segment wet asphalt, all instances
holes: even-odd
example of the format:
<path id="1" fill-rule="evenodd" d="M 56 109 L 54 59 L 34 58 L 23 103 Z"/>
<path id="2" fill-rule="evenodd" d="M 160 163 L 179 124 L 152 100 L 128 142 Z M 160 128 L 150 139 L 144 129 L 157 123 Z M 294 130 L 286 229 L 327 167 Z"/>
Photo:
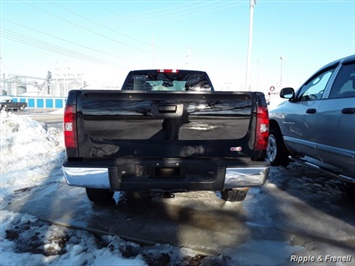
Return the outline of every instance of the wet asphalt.
<path id="1" fill-rule="evenodd" d="M 277 168 L 272 169 L 268 182 L 262 188 L 252 188 L 244 202 L 224 202 L 215 192 L 193 192 L 176 194 L 174 198 L 162 198 L 158 197 L 148 198 L 127 199 L 124 193 L 117 193 L 110 204 L 101 205 L 90 202 L 86 197 L 85 189 L 67 186 L 64 181 L 31 188 L 26 191 L 19 191 L 6 209 L 14 212 L 31 214 L 41 219 L 62 225 L 90 231 L 96 233 L 117 235 L 125 239 L 144 244 L 165 243 L 181 247 L 187 247 L 208 254 L 215 255 L 222 254 L 226 256 L 252 241 L 263 241 L 267 243 L 284 243 L 285 245 L 302 247 L 304 253 L 321 254 L 336 250 L 336 254 L 355 255 L 355 212 L 352 188 L 345 184 L 299 165 L 291 165 L 289 169 Z M 322 250 L 320 245 L 327 245 Z M 310 177 L 314 174 L 319 176 Z"/>

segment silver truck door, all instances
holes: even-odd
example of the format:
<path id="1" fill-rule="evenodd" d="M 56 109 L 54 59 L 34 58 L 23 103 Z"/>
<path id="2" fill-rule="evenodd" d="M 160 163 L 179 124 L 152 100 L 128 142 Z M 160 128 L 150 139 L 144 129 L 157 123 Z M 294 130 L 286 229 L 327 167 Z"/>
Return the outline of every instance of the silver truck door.
<path id="1" fill-rule="evenodd" d="M 317 111 L 318 114 L 317 147 L 319 155 L 323 161 L 351 171 L 355 173 L 355 62 L 351 62 L 341 67 L 331 89 L 329 96 L 322 101 Z"/>
<path id="2" fill-rule="evenodd" d="M 296 100 L 290 105 L 292 110 L 288 112 L 283 122 L 287 131 L 284 135 L 285 142 L 290 149 L 301 154 L 316 158 L 318 158 L 316 147 L 316 140 L 317 122 L 319 114 L 318 111 L 321 101 L 322 103 L 323 94 L 335 68 L 330 69 L 327 69 L 315 75 L 304 84 L 297 93 Z"/>

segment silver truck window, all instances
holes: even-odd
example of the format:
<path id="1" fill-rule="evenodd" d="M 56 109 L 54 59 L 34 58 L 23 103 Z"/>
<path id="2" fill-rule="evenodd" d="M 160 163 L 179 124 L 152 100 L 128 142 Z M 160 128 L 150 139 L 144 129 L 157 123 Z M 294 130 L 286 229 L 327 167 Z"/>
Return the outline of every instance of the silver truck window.
<path id="1" fill-rule="evenodd" d="M 335 69 L 329 69 L 316 76 L 302 87 L 298 96 L 299 101 L 319 100 L 323 98 L 322 97 L 323 93 L 332 74 L 334 70 Z"/>
<path id="2" fill-rule="evenodd" d="M 355 97 L 355 62 L 350 64 L 344 65 L 342 66 L 335 80 L 331 90 L 329 98 L 348 98 Z"/>

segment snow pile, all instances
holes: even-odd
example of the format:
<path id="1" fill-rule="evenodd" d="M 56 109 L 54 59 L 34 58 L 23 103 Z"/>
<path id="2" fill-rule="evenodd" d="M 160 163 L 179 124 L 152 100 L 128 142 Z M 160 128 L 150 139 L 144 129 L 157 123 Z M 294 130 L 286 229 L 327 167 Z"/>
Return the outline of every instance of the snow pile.
<path id="1" fill-rule="evenodd" d="M 51 171 L 60 166 L 64 158 L 64 148 L 62 132 L 52 127 L 49 127 L 30 118 L 25 116 L 21 116 L 11 113 L 3 112 L 1 114 L 0 148 L 1 154 L 0 172 L 1 176 L 0 202 L 8 195 L 13 193 L 14 190 L 35 186 L 57 180 L 62 179 L 62 176 L 54 175 L 50 175 Z"/>
<path id="2" fill-rule="evenodd" d="M 49 224 L 41 221 L 30 215 L 16 216 L 9 212 L 2 211 L 0 220 L 2 225 L 0 232 L 1 244 L 1 265 L 128 265 L 146 265 L 142 259 L 136 255 L 131 258 L 126 258 L 122 257 L 122 253 L 127 249 L 127 243 L 121 239 L 113 236 L 93 237 L 90 233 Z M 128 243 L 131 249 L 137 249 L 139 245 L 132 243 Z"/>

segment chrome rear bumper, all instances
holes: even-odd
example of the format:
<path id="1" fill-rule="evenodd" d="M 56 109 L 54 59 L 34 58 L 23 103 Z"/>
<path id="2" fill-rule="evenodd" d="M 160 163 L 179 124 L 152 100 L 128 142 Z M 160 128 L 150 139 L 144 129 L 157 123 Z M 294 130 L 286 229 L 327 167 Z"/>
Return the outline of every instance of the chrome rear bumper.
<path id="1" fill-rule="evenodd" d="M 67 184 L 71 186 L 76 186 L 81 187 L 92 188 L 111 189 L 110 183 L 109 168 L 91 168 L 71 167 L 63 166 L 62 168 Z M 241 167 L 226 168 L 226 173 L 224 177 L 224 189 L 230 189 L 242 187 L 260 186 L 264 184 L 267 178 L 269 171 L 269 167 L 265 166 L 263 167 L 259 167 L 239 168 Z"/>
<path id="2" fill-rule="evenodd" d="M 269 171 L 269 167 L 255 167 L 253 168 L 227 168 L 226 171 L 225 181 L 224 183 L 225 189 L 229 189 L 241 187 L 260 186 L 264 184 L 267 178 Z"/>
<path id="3" fill-rule="evenodd" d="M 62 167 L 66 181 L 68 185 L 73 186 L 92 188 L 99 188 L 106 189 L 110 188 L 109 173 L 108 168 L 86 168 L 70 167 L 66 167 Z"/>

